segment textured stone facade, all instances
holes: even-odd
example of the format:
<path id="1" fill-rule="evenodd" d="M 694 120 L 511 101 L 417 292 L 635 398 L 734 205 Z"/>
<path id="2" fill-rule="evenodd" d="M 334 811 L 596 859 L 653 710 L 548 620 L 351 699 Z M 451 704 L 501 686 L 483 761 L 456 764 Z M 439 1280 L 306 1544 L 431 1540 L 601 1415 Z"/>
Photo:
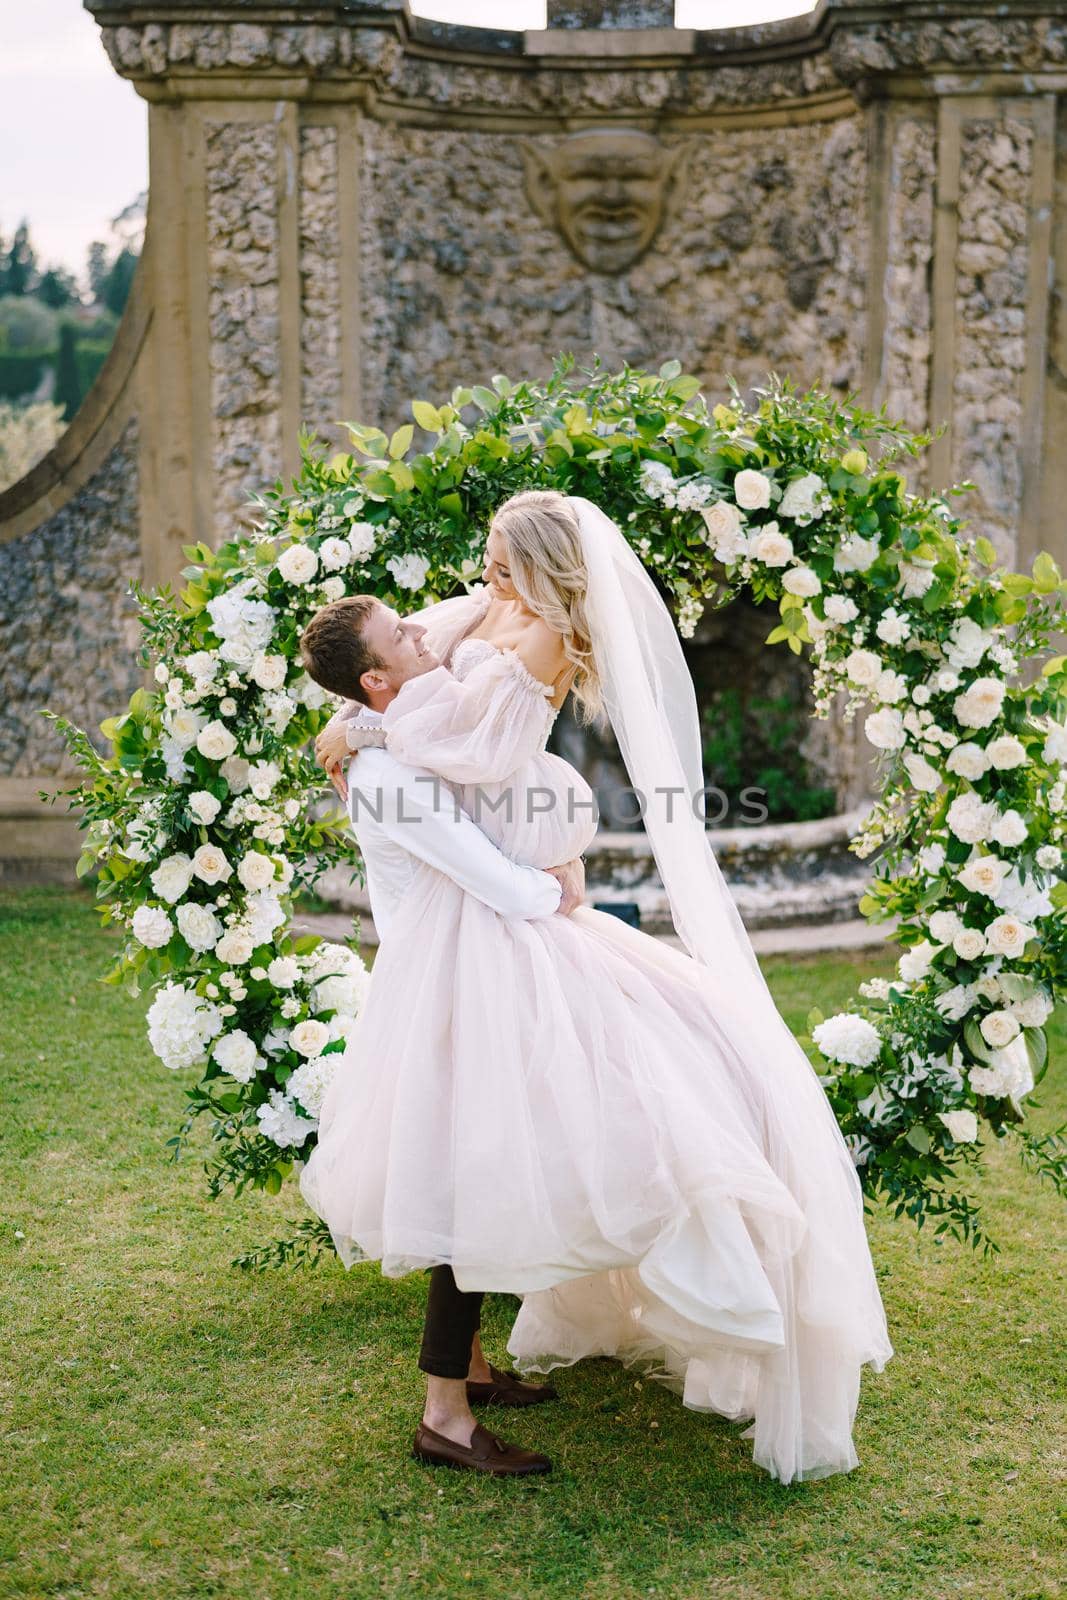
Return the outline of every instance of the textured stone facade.
<path id="1" fill-rule="evenodd" d="M 3 693 L 0 697 L 0 774 L 14 778 L 50 777 L 68 771 L 63 746 L 52 725 L 39 714 L 46 707 L 94 733 L 100 722 L 122 710 L 141 677 L 135 657 L 137 634 L 133 603 L 126 590 L 140 572 L 137 424 L 131 420 L 105 462 L 71 501 L 27 537 L 0 544 L 0 659 L 3 663 Z"/>
<path id="2" fill-rule="evenodd" d="M 342 268 L 339 213 L 338 136 L 335 127 L 303 127 L 300 136 L 299 242 L 301 321 L 301 401 L 303 421 L 324 431 L 339 414 L 342 398 L 341 345 L 341 290 Z"/>

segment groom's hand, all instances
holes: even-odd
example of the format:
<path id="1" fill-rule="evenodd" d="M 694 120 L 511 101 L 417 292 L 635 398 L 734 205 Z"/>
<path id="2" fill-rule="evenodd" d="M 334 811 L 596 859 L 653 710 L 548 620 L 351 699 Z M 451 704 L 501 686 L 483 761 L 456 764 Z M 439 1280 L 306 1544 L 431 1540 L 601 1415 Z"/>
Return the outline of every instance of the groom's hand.
<path id="1" fill-rule="evenodd" d="M 585 882 L 585 872 L 584 863 L 581 858 L 576 858 L 564 865 L 548 869 L 560 881 L 563 891 L 557 914 L 569 915 L 584 902 Z"/>
<path id="2" fill-rule="evenodd" d="M 348 798 L 348 788 L 342 764 L 348 756 L 347 731 L 344 722 L 329 723 L 318 735 L 315 742 L 315 758 L 326 772 L 341 801 L 347 806 Z"/>

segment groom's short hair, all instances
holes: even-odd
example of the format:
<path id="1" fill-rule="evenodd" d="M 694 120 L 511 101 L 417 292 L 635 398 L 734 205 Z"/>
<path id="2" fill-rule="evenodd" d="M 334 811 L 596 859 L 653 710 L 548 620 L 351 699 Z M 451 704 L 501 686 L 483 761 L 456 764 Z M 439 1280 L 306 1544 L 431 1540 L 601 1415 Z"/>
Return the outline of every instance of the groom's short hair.
<path id="1" fill-rule="evenodd" d="M 384 665 L 378 655 L 364 644 L 363 631 L 374 607 L 380 603 L 374 595 L 347 596 L 328 604 L 314 614 L 300 638 L 300 652 L 307 674 L 323 688 L 336 695 L 368 704 L 365 691 L 360 682 L 361 673 Z"/>

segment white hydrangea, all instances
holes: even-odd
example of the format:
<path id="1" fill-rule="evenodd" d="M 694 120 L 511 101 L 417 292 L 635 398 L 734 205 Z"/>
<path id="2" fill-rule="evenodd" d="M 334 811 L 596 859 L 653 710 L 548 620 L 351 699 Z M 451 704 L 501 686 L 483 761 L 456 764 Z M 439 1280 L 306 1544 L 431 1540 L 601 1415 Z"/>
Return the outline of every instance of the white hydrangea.
<path id="1" fill-rule="evenodd" d="M 870 1066 L 878 1057 L 882 1042 L 875 1027 L 866 1019 L 856 1013 L 842 1012 L 814 1026 L 812 1033 L 813 1040 L 823 1056 L 830 1060 L 859 1067 Z"/>
<path id="2" fill-rule="evenodd" d="M 302 1145 L 309 1135 L 316 1131 L 316 1123 L 300 1116 L 292 1104 L 281 1091 L 275 1088 L 270 1090 L 268 1102 L 257 1108 L 257 1116 L 262 1134 L 282 1149 Z"/>
<path id="3" fill-rule="evenodd" d="M 158 990 L 147 1014 L 148 1036 L 152 1050 L 168 1070 L 178 1070 L 196 1065 L 203 1061 L 209 1043 L 218 1033 L 223 1025 L 221 1014 L 215 1005 L 197 995 L 195 990 L 179 983 L 169 982 Z"/>
<path id="4" fill-rule="evenodd" d="M 900 560 L 898 569 L 899 579 L 902 596 L 906 599 L 922 598 L 934 584 L 933 561 L 916 558 L 911 561 Z"/>
<path id="5" fill-rule="evenodd" d="M 255 580 L 248 579 L 209 601 L 206 609 L 211 619 L 212 630 L 220 642 L 219 657 L 232 667 L 247 669 L 257 654 L 265 649 L 273 638 L 275 615 L 272 607 L 264 601 L 248 598 Z"/>
<path id="6" fill-rule="evenodd" d="M 334 1011 L 346 1016 L 355 1016 L 359 1014 L 364 1000 L 368 979 L 365 969 L 359 968 L 345 973 L 326 977 L 315 986 L 312 996 L 313 1009 L 317 1012 Z"/>
<path id="7" fill-rule="evenodd" d="M 143 905 L 137 907 L 133 914 L 131 926 L 134 937 L 147 949 L 158 949 L 168 944 L 174 932 L 174 928 L 170 918 L 162 907 Z"/>
<path id="8" fill-rule="evenodd" d="M 926 976 L 937 950 L 929 940 L 924 940 L 903 952 L 898 961 L 898 973 L 905 982 L 919 981 Z"/>
<path id="9" fill-rule="evenodd" d="M 248 788 L 250 764 L 244 757 L 234 755 L 221 762 L 220 773 L 232 794 L 240 794 Z"/>
<path id="10" fill-rule="evenodd" d="M 951 909 L 946 908 L 934 912 L 929 918 L 929 929 L 932 939 L 939 944 L 946 944 L 952 942 L 962 927 L 962 923 L 958 913 Z"/>
<path id="11" fill-rule="evenodd" d="M 792 481 L 787 485 L 778 507 L 779 515 L 789 516 L 802 527 L 821 518 L 831 502 L 823 480 L 816 474 L 811 473 Z"/>
<path id="12" fill-rule="evenodd" d="M 249 895 L 245 905 L 243 923 L 256 947 L 269 943 L 275 931 L 285 923 L 285 913 L 277 896 L 269 891 L 260 891 Z"/>
<path id="13" fill-rule="evenodd" d="M 386 567 L 393 577 L 398 587 L 414 591 L 422 588 L 425 584 L 430 562 L 424 557 L 414 553 L 408 553 L 403 555 L 390 557 L 386 562 Z"/>
<path id="14" fill-rule="evenodd" d="M 308 1115 L 317 1119 L 320 1114 L 325 1095 L 342 1059 L 339 1053 L 334 1052 L 328 1055 L 322 1055 L 303 1062 L 291 1073 L 286 1086 L 287 1092 L 303 1109 Z"/>

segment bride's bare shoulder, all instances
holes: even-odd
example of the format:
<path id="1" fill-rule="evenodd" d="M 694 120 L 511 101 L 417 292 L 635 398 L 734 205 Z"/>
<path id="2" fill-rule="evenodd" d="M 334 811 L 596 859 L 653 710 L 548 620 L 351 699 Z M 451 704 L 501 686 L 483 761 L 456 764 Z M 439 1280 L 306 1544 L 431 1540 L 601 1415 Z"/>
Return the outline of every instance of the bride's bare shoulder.
<path id="1" fill-rule="evenodd" d="M 567 660 L 561 636 L 539 617 L 533 617 L 525 626 L 513 646 L 521 661 L 532 674 L 543 682 L 554 683 Z"/>

